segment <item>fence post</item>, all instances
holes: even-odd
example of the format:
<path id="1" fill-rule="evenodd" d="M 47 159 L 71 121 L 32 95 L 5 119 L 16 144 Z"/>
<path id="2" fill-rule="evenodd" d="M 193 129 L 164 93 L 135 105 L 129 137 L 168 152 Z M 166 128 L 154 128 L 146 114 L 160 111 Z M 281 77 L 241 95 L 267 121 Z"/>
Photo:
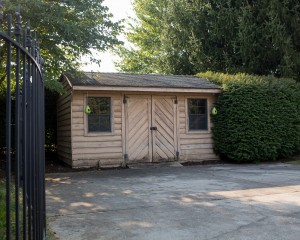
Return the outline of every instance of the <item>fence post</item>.
<path id="1" fill-rule="evenodd" d="M 11 194 L 11 138 L 11 61 L 12 49 L 11 42 L 7 42 L 7 50 L 6 73 L 6 77 L 7 81 L 6 92 L 6 230 L 7 240 L 11 239 L 11 199 L 10 192 Z M 11 15 L 8 15 L 7 37 L 11 37 L 11 24 L 12 20 Z"/>

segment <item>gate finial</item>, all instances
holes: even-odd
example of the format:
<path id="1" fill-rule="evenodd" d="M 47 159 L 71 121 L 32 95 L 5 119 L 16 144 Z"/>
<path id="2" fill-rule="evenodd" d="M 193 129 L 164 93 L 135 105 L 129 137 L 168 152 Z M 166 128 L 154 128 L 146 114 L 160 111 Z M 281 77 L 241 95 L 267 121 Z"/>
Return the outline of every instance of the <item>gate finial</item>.
<path id="1" fill-rule="evenodd" d="M 20 5 L 19 5 L 16 13 L 16 17 L 17 21 L 15 25 L 15 29 L 14 34 L 17 36 L 21 35 L 21 30 L 22 18 L 20 12 Z"/>
<path id="2" fill-rule="evenodd" d="M 30 22 L 29 20 L 26 26 L 26 47 L 31 48 L 32 46 L 31 29 L 30 31 Z"/>

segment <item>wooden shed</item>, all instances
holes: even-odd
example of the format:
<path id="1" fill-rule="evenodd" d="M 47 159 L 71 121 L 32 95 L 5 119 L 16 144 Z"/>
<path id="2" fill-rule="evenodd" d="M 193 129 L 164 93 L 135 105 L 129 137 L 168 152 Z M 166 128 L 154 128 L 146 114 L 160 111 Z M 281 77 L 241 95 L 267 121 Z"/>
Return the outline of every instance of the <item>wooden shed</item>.
<path id="1" fill-rule="evenodd" d="M 214 153 L 211 131 L 211 109 L 220 92 L 218 86 L 204 79 L 193 76 L 122 74 L 124 73 L 63 73 L 60 79 L 66 91 L 58 98 L 57 107 L 58 140 L 57 147 L 59 158 L 74 168 L 116 166 L 139 162 L 151 162 L 172 161 L 187 162 L 219 159 Z"/>

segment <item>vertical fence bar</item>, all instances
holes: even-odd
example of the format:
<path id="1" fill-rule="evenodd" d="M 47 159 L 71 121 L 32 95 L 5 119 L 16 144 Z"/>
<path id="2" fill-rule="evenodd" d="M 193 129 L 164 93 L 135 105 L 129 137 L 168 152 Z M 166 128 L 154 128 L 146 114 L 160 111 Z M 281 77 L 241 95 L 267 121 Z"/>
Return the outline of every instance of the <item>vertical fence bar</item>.
<path id="1" fill-rule="evenodd" d="M 36 133 L 36 150 L 35 148 L 36 156 L 36 166 L 37 180 L 36 187 L 37 189 L 41 189 L 40 175 L 40 153 L 39 155 L 40 143 L 39 134 L 40 124 L 38 120 L 38 117 L 40 112 L 38 106 L 39 106 L 39 102 L 38 95 L 39 97 L 39 92 L 38 83 L 39 85 L 38 78 L 38 73 L 36 65 L 35 68 L 35 82 L 36 94 L 35 98 L 36 104 L 35 103 L 36 109 L 36 114 L 35 114 L 37 130 Z M 36 211 L 37 219 L 40 217 L 41 211 L 40 196 L 40 192 L 36 190 L 36 203 L 37 203 L 36 207 Z M 36 37 L 36 33 L 35 36 L 35 41 L 34 39 L 35 45 L 35 58 L 38 63 L 39 61 L 39 57 L 37 49 L 38 49 L 38 45 Z M 41 233 L 41 221 L 37 221 L 37 238 L 40 239 Z"/>
<path id="2" fill-rule="evenodd" d="M 19 206 L 19 199 L 20 177 L 20 144 L 21 146 L 20 137 L 20 106 L 19 108 L 20 102 L 20 49 L 16 47 L 16 67 L 15 72 L 16 86 L 15 109 L 15 208 L 16 220 L 15 218 L 16 226 L 16 240 L 19 240 L 20 234 Z M 16 14 L 17 20 L 14 33 L 16 37 L 16 41 L 20 44 L 21 26 L 21 21 L 20 10 L 19 8 Z"/>
<path id="3" fill-rule="evenodd" d="M 28 148 L 27 141 L 27 84 L 28 80 L 27 71 L 27 61 L 26 54 L 22 53 L 23 72 L 22 93 L 22 121 L 23 119 L 22 126 L 22 144 L 23 142 L 22 149 L 22 175 L 23 183 L 22 181 L 23 193 L 23 240 L 27 240 L 27 217 L 26 219 L 27 213 L 27 170 L 27 146 Z M 27 48 L 26 47 L 26 30 L 23 30 L 23 47 Z"/>
<path id="4" fill-rule="evenodd" d="M 27 114 L 26 118 L 28 133 L 25 137 L 26 137 L 27 160 L 26 162 L 28 171 L 27 174 L 27 195 L 28 216 L 27 214 L 28 222 L 28 239 L 31 240 L 32 238 L 32 207 L 31 198 L 32 190 L 31 177 L 29 176 L 32 176 L 31 171 L 32 173 L 31 164 L 31 158 L 32 154 L 31 147 L 32 144 L 31 139 L 31 105 L 32 107 L 31 98 L 31 61 L 28 55 L 27 60 L 27 74 L 26 85 L 27 99 L 26 101 L 27 105 L 26 110 Z M 30 54 L 31 52 L 31 33 L 29 24 L 28 22 L 26 29 L 26 44 L 27 50 Z"/>
<path id="5" fill-rule="evenodd" d="M 40 138 L 40 146 L 39 150 L 40 154 L 40 176 L 41 192 L 40 190 L 41 198 L 40 197 L 41 212 L 39 217 L 41 220 L 41 239 L 46 239 L 46 209 L 45 188 L 45 96 L 44 91 L 45 93 L 44 82 L 44 60 L 43 60 L 40 55 L 40 58 L 41 75 L 39 75 L 39 79 L 40 86 L 38 90 L 40 94 L 39 108 L 40 114 L 40 126 L 39 130 Z M 40 50 L 39 53 L 40 54 Z"/>
<path id="6" fill-rule="evenodd" d="M 41 130 L 41 120 L 40 116 L 43 114 L 40 107 L 42 103 L 42 99 L 40 98 L 41 94 L 40 81 L 40 77 L 38 73 L 38 69 L 36 67 L 37 95 L 37 117 L 37 129 L 38 127 L 37 135 L 37 139 L 38 145 L 37 149 L 38 171 L 38 189 L 43 189 L 43 179 L 42 181 L 43 174 L 42 163 L 41 150 L 43 146 L 41 145 L 42 143 Z M 42 191 L 38 191 L 37 193 L 38 197 L 38 206 L 39 212 L 38 217 L 39 219 L 42 215 L 43 211 L 42 196 Z M 43 221 L 38 221 L 38 227 L 39 231 L 38 235 L 39 239 L 41 239 L 43 235 Z M 37 40 L 36 41 L 36 59 L 39 65 L 40 65 L 39 44 Z"/>
<path id="7" fill-rule="evenodd" d="M 44 61 L 40 54 L 40 49 L 38 49 L 39 57 L 39 63 L 41 68 L 42 74 L 43 75 L 40 75 L 38 80 L 40 85 L 38 92 L 40 93 L 40 97 L 39 101 L 40 107 L 39 106 L 40 114 L 39 113 L 40 119 L 39 121 L 40 125 L 40 138 L 41 136 L 40 142 L 40 146 L 39 150 L 40 154 L 41 171 L 40 172 L 41 174 L 40 179 L 41 187 L 42 191 L 40 191 L 41 197 L 40 201 L 42 206 L 41 218 L 44 216 L 46 215 L 46 209 L 45 188 L 45 111 L 44 106 L 45 108 L 44 82 L 43 77 L 44 79 Z M 43 229 L 41 238 L 46 240 L 46 218 L 44 217 L 44 221 L 40 222 L 42 223 L 42 229 Z"/>
<path id="8" fill-rule="evenodd" d="M 10 185 L 11 179 L 11 152 L 10 154 L 11 148 L 11 56 L 12 58 L 11 53 L 12 45 L 9 41 L 7 44 L 7 61 L 6 70 L 7 78 L 6 105 L 6 234 L 7 240 L 11 240 L 11 212 L 10 214 L 11 206 L 11 200 L 10 193 L 11 189 Z M 8 17 L 8 36 L 11 36 L 11 29 L 12 19 L 10 14 Z"/>
<path id="9" fill-rule="evenodd" d="M 32 159 L 32 168 L 34 176 L 33 181 L 33 190 L 32 194 L 33 210 L 33 229 L 37 229 L 37 218 L 38 214 L 37 203 L 37 194 L 36 196 L 37 190 L 37 174 L 38 176 L 37 167 L 36 148 L 37 144 L 36 139 L 36 126 L 37 124 L 36 119 L 36 115 L 37 111 L 36 106 L 37 103 L 36 98 L 37 91 L 36 86 L 36 71 L 35 66 L 36 65 L 32 64 L 32 117 L 31 115 L 32 121 L 32 153 L 33 153 L 31 157 Z M 34 59 L 36 58 L 35 51 L 35 37 L 32 42 L 32 55 Z M 38 232 L 34 230 L 34 239 L 37 239 L 37 236 Z"/>

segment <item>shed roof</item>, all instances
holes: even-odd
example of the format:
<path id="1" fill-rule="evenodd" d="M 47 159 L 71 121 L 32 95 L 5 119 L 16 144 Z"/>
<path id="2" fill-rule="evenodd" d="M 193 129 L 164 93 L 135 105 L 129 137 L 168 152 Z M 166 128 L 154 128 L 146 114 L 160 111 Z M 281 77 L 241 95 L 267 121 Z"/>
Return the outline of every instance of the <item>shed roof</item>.
<path id="1" fill-rule="evenodd" d="M 217 89 L 220 87 L 217 85 L 212 83 L 205 79 L 198 77 L 194 76 L 182 75 L 168 75 L 146 74 L 138 74 L 116 73 L 105 73 L 85 72 L 75 73 L 67 72 L 63 74 L 68 78 L 73 88 L 75 86 L 83 86 L 108 87 L 136 87 L 159 88 L 177 88 L 200 89 Z"/>

